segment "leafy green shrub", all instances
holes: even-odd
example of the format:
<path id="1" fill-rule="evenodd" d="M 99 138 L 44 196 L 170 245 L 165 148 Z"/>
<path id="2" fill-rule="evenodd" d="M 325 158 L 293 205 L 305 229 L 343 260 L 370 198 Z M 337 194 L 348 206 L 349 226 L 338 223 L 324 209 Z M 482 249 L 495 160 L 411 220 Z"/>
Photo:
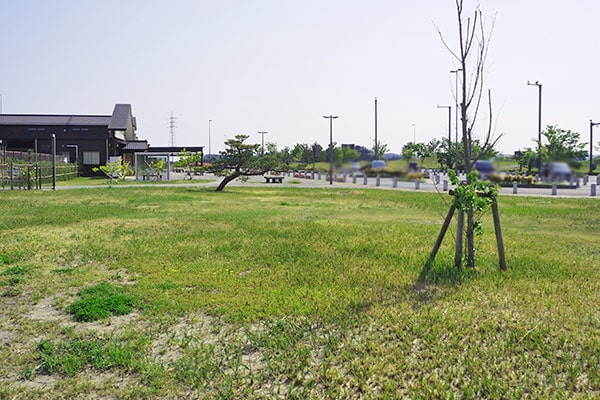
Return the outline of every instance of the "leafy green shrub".
<path id="1" fill-rule="evenodd" d="M 0 264 L 11 264 L 13 262 L 11 258 L 6 255 L 2 254 L 0 254 Z"/>
<path id="2" fill-rule="evenodd" d="M 137 298 L 127 294 L 125 288 L 114 286 L 106 282 L 104 282 L 96 286 L 84 289 L 79 292 L 81 299 L 73 303 L 67 307 L 67 312 L 73 315 L 75 321 L 82 322 L 91 322 L 109 317 L 112 315 L 125 315 L 131 313 L 137 302 Z"/>

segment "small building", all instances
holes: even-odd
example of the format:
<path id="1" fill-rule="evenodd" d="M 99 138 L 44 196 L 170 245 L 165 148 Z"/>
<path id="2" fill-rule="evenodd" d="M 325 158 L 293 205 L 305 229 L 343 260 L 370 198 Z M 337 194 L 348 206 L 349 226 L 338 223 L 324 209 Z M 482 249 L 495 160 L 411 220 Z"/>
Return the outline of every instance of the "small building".
<path id="1" fill-rule="evenodd" d="M 56 154 L 64 155 L 66 162 L 75 162 L 79 164 L 81 174 L 85 176 L 96 175 L 91 169 L 105 164 L 113 157 L 122 156 L 125 147 L 129 141 L 136 141 L 137 122 L 133 115 L 130 104 L 116 104 L 111 115 L 49 115 L 27 114 L 0 114 L 0 142 L 5 150 L 52 154 L 52 134 L 56 140 Z"/>

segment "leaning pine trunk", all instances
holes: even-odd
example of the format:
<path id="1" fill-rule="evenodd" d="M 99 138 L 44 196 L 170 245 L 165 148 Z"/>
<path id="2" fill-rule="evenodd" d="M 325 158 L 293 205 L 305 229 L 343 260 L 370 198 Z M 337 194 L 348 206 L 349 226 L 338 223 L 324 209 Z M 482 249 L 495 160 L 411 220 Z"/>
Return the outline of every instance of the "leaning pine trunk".
<path id="1" fill-rule="evenodd" d="M 216 189 L 216 192 L 218 192 L 222 191 L 227 184 L 232 181 L 241 176 L 241 174 L 236 172 L 237 173 L 234 173 L 225 177 L 220 183 Z"/>

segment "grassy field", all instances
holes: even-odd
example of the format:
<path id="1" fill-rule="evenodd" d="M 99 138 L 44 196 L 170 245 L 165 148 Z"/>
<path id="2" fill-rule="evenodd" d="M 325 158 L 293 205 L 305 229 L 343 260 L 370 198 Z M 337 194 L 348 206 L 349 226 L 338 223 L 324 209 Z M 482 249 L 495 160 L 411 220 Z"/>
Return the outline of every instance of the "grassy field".
<path id="1" fill-rule="evenodd" d="M 454 270 L 452 235 L 447 237 L 428 276 L 419 279 L 448 207 L 448 195 L 369 189 L 319 189 L 260 187 L 232 187 L 220 194 L 204 188 L 159 186 L 0 193 L 0 398 L 204 398 L 213 399 L 330 398 L 592 398 L 600 396 L 600 203 L 593 198 L 579 199 L 501 197 L 499 201 L 509 269 L 499 272 L 491 215 L 484 216 L 484 234 L 478 238 L 477 270 Z M 74 314 L 84 303 L 109 313 L 95 322 L 90 313 Z"/>

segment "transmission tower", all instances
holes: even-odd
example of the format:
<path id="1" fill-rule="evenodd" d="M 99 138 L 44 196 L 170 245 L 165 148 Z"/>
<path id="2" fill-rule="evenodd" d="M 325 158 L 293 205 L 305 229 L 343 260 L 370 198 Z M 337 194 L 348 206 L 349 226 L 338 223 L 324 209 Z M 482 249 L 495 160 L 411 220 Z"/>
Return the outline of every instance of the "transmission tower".
<path id="1" fill-rule="evenodd" d="M 169 121 L 170 134 L 169 139 L 169 143 L 170 147 L 175 147 L 176 142 L 175 137 L 176 120 L 176 117 L 173 116 L 173 112 L 171 112 L 171 115 Z"/>

